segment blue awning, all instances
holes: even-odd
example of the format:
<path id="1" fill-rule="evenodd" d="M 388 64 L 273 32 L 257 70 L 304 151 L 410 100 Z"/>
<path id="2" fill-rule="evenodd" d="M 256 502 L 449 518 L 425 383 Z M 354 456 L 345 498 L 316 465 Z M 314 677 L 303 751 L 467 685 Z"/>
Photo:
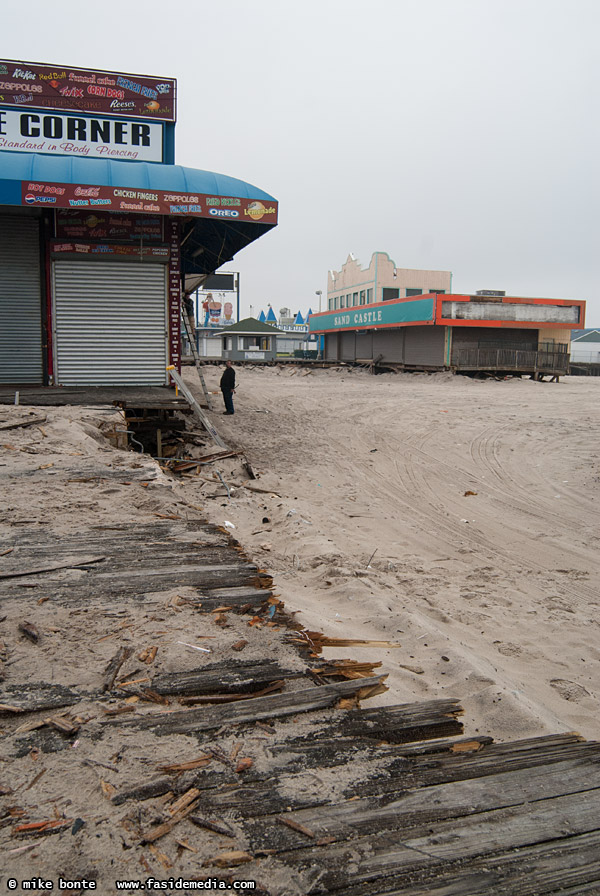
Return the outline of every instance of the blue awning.
<path id="1" fill-rule="evenodd" d="M 230 196 L 275 202 L 274 197 L 248 183 L 225 175 L 199 169 L 158 163 L 79 158 L 36 153 L 2 152 L 0 156 L 0 204 L 21 204 L 20 181 L 40 181 L 44 182 L 124 187 L 136 189 L 152 189 L 187 193 L 191 192 L 221 196 Z"/>
<path id="2" fill-rule="evenodd" d="M 260 208 L 248 217 L 234 216 L 228 208 L 221 211 L 222 217 L 197 217 L 192 210 L 186 215 L 186 205 L 179 209 L 183 235 L 182 246 L 182 273 L 187 274 L 204 274 L 213 272 L 226 262 L 231 261 L 236 252 L 271 229 L 276 223 L 276 201 L 271 195 L 249 183 L 218 173 L 175 165 L 155 163 L 82 158 L 23 152 L 0 152 L 0 206 L 23 206 L 23 183 L 72 184 L 151 191 L 162 191 L 169 194 L 198 194 L 211 197 L 233 197 L 246 202 L 250 200 Z M 261 203 L 274 214 L 261 216 Z"/>

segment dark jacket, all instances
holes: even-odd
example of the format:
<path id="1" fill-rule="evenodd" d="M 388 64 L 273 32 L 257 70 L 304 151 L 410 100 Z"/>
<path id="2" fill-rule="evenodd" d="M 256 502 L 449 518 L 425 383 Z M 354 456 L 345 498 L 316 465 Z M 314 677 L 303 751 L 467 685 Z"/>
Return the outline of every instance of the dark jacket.
<path id="1" fill-rule="evenodd" d="M 224 371 L 221 378 L 220 382 L 220 386 L 221 390 L 228 391 L 233 391 L 235 388 L 235 370 L 231 367 L 227 367 Z"/>

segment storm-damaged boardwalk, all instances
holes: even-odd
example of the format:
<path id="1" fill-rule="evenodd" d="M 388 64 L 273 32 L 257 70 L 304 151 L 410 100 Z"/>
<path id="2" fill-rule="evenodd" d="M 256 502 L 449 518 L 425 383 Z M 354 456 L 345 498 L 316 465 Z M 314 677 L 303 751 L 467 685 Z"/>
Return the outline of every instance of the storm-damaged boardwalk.
<path id="1" fill-rule="evenodd" d="M 291 644 L 297 628 L 276 597 L 271 578 L 248 559 L 226 530 L 210 525 L 192 512 L 137 524 L 117 522 L 56 537 L 50 526 L 20 526 L 0 543 L 2 761 L 0 765 L 0 847 L 7 876 L 94 879 L 102 892 L 113 892 L 115 878 L 256 880 L 256 892 L 275 894 L 410 894 L 414 896 L 591 894 L 600 892 L 600 745 L 568 734 L 502 744 L 463 733 L 457 699 L 362 709 L 360 701 L 381 692 L 385 670 L 375 663 L 323 660 L 305 636 L 303 653 Z"/>

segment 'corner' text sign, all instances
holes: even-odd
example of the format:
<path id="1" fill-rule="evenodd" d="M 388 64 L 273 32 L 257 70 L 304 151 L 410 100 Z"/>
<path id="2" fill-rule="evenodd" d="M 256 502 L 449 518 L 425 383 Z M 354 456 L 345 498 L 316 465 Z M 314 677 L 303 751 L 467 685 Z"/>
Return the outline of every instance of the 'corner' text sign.
<path id="1" fill-rule="evenodd" d="M 91 158 L 156 162 L 163 161 L 163 125 L 158 122 L 143 122 L 29 110 L 0 109 L 0 151 L 5 150 L 13 152 L 30 152 Z"/>

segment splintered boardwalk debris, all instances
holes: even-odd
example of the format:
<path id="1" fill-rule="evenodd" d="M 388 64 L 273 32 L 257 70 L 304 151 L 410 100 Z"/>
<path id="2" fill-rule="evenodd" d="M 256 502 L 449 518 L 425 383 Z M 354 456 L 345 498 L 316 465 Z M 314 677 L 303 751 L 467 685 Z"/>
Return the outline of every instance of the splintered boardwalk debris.
<path id="1" fill-rule="evenodd" d="M 176 829 L 190 847 L 207 830 L 226 838 L 250 860 L 236 876 L 259 881 L 258 893 L 272 894 L 266 862 L 276 862 L 279 876 L 288 873 L 292 893 L 356 896 L 489 896 L 600 893 L 600 744 L 567 733 L 495 745 L 489 736 L 464 737 L 460 703 L 453 699 L 362 709 L 354 701 L 382 680 L 367 663 L 363 678 L 345 678 L 324 661 L 306 658 L 305 667 L 290 671 L 271 657 L 248 659 L 233 655 L 218 663 L 209 658 L 198 670 L 153 673 L 147 690 L 157 702 L 128 715 L 105 716 L 90 735 L 85 725 L 69 735 L 64 716 L 62 729 L 28 731 L 23 737 L 7 737 L 4 767 L 25 750 L 64 751 L 78 738 L 78 756 L 109 733 L 143 731 L 158 738 L 175 732 L 190 739 L 190 763 L 122 782 L 112 796 L 113 806 L 155 806 L 157 817 L 165 799 L 174 800 L 168 821 L 140 830 L 137 851 Z M 292 625 L 279 606 L 272 615 L 272 580 L 245 557 L 228 533 L 200 520 L 162 520 L 152 523 L 86 531 L 56 540 L 48 530 L 31 528 L 0 544 L 0 574 L 0 583 L 5 605 L 23 601 L 23 584 L 42 583 L 44 598 L 61 606 L 128 607 L 150 594 L 185 585 L 197 592 L 187 611 L 211 612 L 226 604 L 233 612 Z M 5 735 L 29 718 L 41 718 L 68 706 L 71 719 L 81 701 L 114 699 L 114 675 L 92 693 L 36 681 L 11 681 L 8 667 L 6 683 L 0 688 L 0 710 Z M 235 760 L 215 747 L 216 731 L 263 732 L 270 767 L 248 765 L 243 774 L 235 774 Z M 174 709 L 160 703 L 169 698 L 215 700 L 213 705 Z M 307 780 L 344 771 L 336 788 L 306 787 Z M 71 838 L 70 826 L 53 823 L 52 839 Z M 284 722 L 292 716 L 305 722 L 299 731 Z M 119 691 L 121 697 L 137 692 L 134 684 Z M 76 582 L 66 575 L 71 568 L 80 571 Z M 126 654 L 115 655 L 113 672 Z"/>

